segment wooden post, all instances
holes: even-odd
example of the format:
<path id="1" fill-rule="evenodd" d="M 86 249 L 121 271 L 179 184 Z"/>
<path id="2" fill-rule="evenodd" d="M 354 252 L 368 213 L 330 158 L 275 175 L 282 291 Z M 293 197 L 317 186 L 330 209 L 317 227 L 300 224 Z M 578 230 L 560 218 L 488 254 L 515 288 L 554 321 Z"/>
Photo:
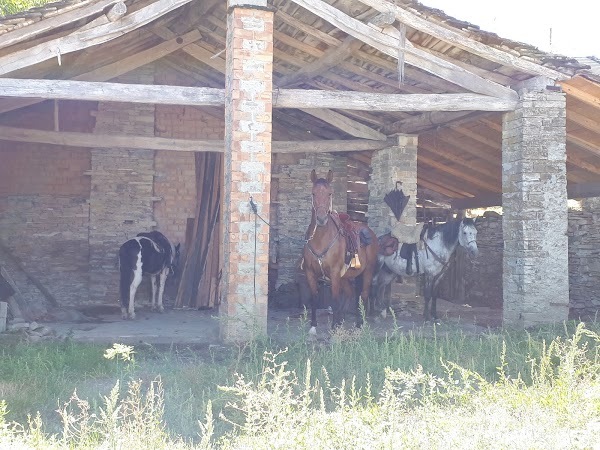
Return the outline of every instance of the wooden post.
<path id="1" fill-rule="evenodd" d="M 0 333 L 5 331 L 6 329 L 7 316 L 8 308 L 8 303 L 4 302 L 0 302 Z"/>

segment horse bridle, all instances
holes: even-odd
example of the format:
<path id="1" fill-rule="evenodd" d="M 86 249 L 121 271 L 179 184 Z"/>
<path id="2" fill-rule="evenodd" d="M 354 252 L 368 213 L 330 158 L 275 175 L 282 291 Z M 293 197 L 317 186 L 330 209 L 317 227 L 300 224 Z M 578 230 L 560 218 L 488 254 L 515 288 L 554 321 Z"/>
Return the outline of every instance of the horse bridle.
<path id="1" fill-rule="evenodd" d="M 336 234 L 332 240 L 322 253 L 318 253 L 311 247 L 310 242 L 313 238 L 317 228 L 316 218 L 315 221 L 315 226 L 312 232 L 310 238 L 306 239 L 305 244 L 311 253 L 317 260 L 319 264 L 322 273 L 322 277 L 326 278 L 323 268 L 322 260 L 327 253 L 333 246 L 341 234 L 341 230 L 336 221 L 332 218 L 331 218 L 337 230 Z M 327 215 L 331 215 L 331 211 L 328 211 Z M 316 216 L 316 209 L 315 211 L 315 218 Z"/>

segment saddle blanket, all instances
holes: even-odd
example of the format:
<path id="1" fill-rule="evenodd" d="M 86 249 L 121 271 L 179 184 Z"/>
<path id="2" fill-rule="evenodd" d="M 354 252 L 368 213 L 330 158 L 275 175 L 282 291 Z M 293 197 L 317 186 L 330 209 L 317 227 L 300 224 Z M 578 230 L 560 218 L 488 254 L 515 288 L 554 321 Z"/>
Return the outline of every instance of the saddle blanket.
<path id="1" fill-rule="evenodd" d="M 424 223 L 418 223 L 414 225 L 403 224 L 399 222 L 393 226 L 391 231 L 391 235 L 395 238 L 401 243 L 414 244 L 419 244 L 421 235 L 423 229 Z"/>

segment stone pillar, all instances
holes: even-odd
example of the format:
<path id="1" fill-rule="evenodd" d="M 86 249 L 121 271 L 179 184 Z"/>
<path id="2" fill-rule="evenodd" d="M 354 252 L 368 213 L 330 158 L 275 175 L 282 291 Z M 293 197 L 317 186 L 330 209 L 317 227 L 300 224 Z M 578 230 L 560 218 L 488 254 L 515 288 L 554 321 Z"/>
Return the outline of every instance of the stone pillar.
<path id="1" fill-rule="evenodd" d="M 368 223 L 378 236 L 380 236 L 390 231 L 391 227 L 397 220 L 388 205 L 384 202 L 384 198 L 387 193 L 396 188 L 396 182 L 399 181 L 403 184 L 398 184 L 398 189 L 402 189 L 405 195 L 410 195 L 410 199 L 401 216 L 399 222 L 405 224 L 416 224 L 417 168 L 418 135 L 399 135 L 398 140 L 398 145 L 374 152 L 371 163 L 372 171 L 369 183 Z M 403 285 L 393 284 L 392 297 L 405 309 L 415 309 L 417 288 L 414 278 L 405 278 Z"/>
<path id="2" fill-rule="evenodd" d="M 566 108 L 565 95 L 559 92 L 545 90 L 545 84 L 541 87 L 520 89 L 520 101 L 515 111 L 505 114 L 503 118 L 502 156 L 503 164 L 503 227 L 504 245 L 503 268 L 503 320 L 506 325 L 528 326 L 568 319 L 569 294 L 568 261 L 566 166 Z"/>
<path id="3" fill-rule="evenodd" d="M 255 220 L 249 201 L 251 196 L 262 218 L 269 222 L 271 165 L 273 24 L 273 12 L 266 7 L 266 0 L 230 0 L 227 16 L 227 37 L 225 127 L 225 165 L 223 222 L 224 232 L 222 296 L 220 309 L 222 338 L 227 341 L 243 341 L 267 332 L 269 229 L 261 220 Z"/>

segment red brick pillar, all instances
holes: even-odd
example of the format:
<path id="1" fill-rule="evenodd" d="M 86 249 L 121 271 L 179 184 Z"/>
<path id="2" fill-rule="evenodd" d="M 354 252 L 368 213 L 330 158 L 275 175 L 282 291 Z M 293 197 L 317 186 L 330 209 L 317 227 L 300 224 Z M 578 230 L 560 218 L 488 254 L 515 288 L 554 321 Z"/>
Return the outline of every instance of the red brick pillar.
<path id="1" fill-rule="evenodd" d="M 258 208 L 258 212 L 263 219 L 269 220 L 271 166 L 273 23 L 273 12 L 267 8 L 266 0 L 228 0 L 227 37 L 225 127 L 225 165 L 223 223 L 224 230 L 222 296 L 220 309 L 222 338 L 227 341 L 243 341 L 267 332 L 267 316 L 269 229 L 260 219 L 256 220 L 249 202 L 251 196 Z"/>

